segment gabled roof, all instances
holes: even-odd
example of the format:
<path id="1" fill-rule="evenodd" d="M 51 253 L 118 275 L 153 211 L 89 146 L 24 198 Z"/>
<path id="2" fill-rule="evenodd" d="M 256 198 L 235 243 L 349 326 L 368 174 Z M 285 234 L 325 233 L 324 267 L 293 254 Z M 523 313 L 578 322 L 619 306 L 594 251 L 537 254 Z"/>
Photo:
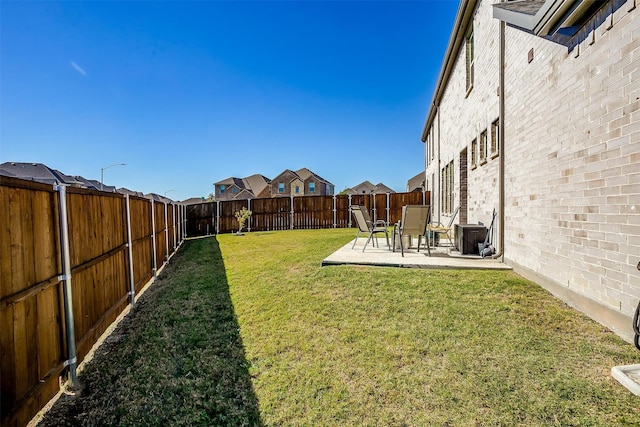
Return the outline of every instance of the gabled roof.
<path id="1" fill-rule="evenodd" d="M 425 184 L 425 175 L 424 171 L 423 171 L 411 178 L 407 181 L 407 191 L 410 192 L 417 190 L 424 190 Z"/>
<path id="2" fill-rule="evenodd" d="M 258 174 L 255 174 L 250 176 L 243 179 L 245 183 L 245 188 L 249 189 L 256 197 L 268 186 L 271 181 L 270 179 L 262 175 Z"/>
<path id="3" fill-rule="evenodd" d="M 347 194 L 376 194 L 391 193 L 395 193 L 395 191 L 381 182 L 376 185 L 367 180 L 351 188 L 346 189 L 345 192 Z"/>
<path id="4" fill-rule="evenodd" d="M 299 176 L 303 181 L 307 181 L 308 179 L 312 177 L 319 181 L 319 182 L 323 182 L 328 184 L 332 184 L 330 182 L 323 178 L 318 175 L 307 168 L 302 168 L 296 171 L 295 170 L 295 174 Z"/>
<path id="5" fill-rule="evenodd" d="M 243 194 L 246 196 L 248 191 L 249 196 L 256 197 L 265 190 L 271 181 L 266 177 L 260 174 L 255 174 L 245 178 L 230 177 L 218 182 L 214 183 L 215 186 L 225 185 L 226 186 L 236 186 L 241 190 L 232 198 L 237 199 L 239 195 Z"/>

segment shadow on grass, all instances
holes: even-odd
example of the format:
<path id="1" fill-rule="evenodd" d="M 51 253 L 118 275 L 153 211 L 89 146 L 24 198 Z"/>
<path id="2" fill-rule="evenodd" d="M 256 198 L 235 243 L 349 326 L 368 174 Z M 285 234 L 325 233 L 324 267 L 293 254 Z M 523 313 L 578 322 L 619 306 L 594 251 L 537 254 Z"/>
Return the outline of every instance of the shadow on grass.
<path id="1" fill-rule="evenodd" d="M 222 257 L 217 240 L 213 237 L 187 241 L 158 279 L 141 297 L 132 311 L 105 341 L 80 375 L 81 390 L 74 396 L 63 395 L 41 421 L 39 426 L 82 425 L 176 425 L 262 426 L 257 397 L 253 389 L 237 320 L 232 303 Z"/>

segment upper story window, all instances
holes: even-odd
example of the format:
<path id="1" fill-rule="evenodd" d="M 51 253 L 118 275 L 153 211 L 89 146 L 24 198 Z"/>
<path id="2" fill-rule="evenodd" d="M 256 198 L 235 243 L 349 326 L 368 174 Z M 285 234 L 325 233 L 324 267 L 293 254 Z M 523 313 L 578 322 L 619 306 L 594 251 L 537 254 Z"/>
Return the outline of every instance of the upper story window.
<path id="1" fill-rule="evenodd" d="M 466 55 L 466 75 L 467 91 L 469 92 L 473 88 L 474 78 L 474 42 L 473 23 L 471 23 L 465 39 Z"/>
<path id="2" fill-rule="evenodd" d="M 480 163 L 483 164 L 487 162 L 487 131 L 486 129 L 481 133 L 480 140 L 479 155 L 480 159 Z"/>
<path id="3" fill-rule="evenodd" d="M 494 157 L 498 155 L 499 151 L 499 119 L 497 119 L 492 123 L 491 128 L 491 151 L 492 157 Z"/>
<path id="4" fill-rule="evenodd" d="M 295 194 L 299 194 L 300 192 L 300 188 L 297 184 L 295 187 Z"/>
<path id="5" fill-rule="evenodd" d="M 477 151 L 477 139 L 473 139 L 472 143 L 471 144 L 471 164 L 472 168 L 473 168 L 477 167 L 478 163 L 477 156 L 478 149 Z"/>
<path id="6" fill-rule="evenodd" d="M 285 189 L 284 183 L 278 183 L 278 193 L 284 193 L 284 189 Z"/>
<path id="7" fill-rule="evenodd" d="M 309 190 L 311 193 L 315 192 L 315 184 L 314 182 L 310 182 L 309 185 Z"/>
<path id="8" fill-rule="evenodd" d="M 231 188 L 232 193 L 235 193 L 233 194 L 237 193 L 237 187 L 232 187 L 232 190 Z"/>
<path id="9" fill-rule="evenodd" d="M 224 194 L 225 192 L 225 185 L 221 185 L 220 184 L 219 189 L 220 194 Z"/>

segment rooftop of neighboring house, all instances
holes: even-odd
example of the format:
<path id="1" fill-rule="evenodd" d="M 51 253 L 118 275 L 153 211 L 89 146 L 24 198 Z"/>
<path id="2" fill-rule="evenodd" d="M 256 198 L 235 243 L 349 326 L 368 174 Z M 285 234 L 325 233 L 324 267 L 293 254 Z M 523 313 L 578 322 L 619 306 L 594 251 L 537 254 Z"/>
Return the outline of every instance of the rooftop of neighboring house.
<path id="1" fill-rule="evenodd" d="M 84 184 L 73 177 L 67 175 L 57 170 L 51 168 L 41 163 L 11 162 L 0 163 L 0 175 L 16 177 L 22 179 L 35 181 L 55 185 L 65 184 L 76 187 L 84 187 Z"/>
<path id="2" fill-rule="evenodd" d="M 407 185 L 406 192 L 420 191 L 424 190 L 425 186 L 425 175 L 424 171 L 422 171 L 407 181 Z"/>
<path id="3" fill-rule="evenodd" d="M 271 181 L 270 179 L 260 174 L 254 174 L 244 178 L 230 177 L 213 184 L 217 187 L 223 186 L 237 186 L 241 191 L 235 195 L 236 199 L 240 194 L 247 195 L 253 195 L 253 197 L 259 197 L 262 192 L 266 189 Z"/>
<path id="4" fill-rule="evenodd" d="M 344 192 L 346 194 L 353 194 L 351 195 L 360 194 L 376 194 L 391 193 L 395 193 L 395 191 L 389 187 L 382 183 L 374 184 L 367 180 L 353 187 L 345 189 Z"/>
<path id="5" fill-rule="evenodd" d="M 130 190 L 126 188 L 122 187 L 117 189 L 117 192 L 121 194 L 126 194 L 139 197 L 144 197 L 144 195 L 142 192 Z"/>
<path id="6" fill-rule="evenodd" d="M 187 199 L 186 199 L 180 202 L 182 204 L 186 205 L 190 205 L 204 203 L 205 201 L 206 200 L 202 197 L 195 197 Z"/>

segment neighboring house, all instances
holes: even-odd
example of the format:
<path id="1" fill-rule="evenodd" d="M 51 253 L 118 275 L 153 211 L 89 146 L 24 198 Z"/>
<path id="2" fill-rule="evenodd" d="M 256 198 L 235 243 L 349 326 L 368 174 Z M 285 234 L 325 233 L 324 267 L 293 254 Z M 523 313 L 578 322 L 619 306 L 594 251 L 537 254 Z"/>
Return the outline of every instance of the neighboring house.
<path id="1" fill-rule="evenodd" d="M 425 184 L 426 183 L 425 176 L 425 172 L 423 171 L 411 178 L 407 181 L 406 192 L 420 192 L 424 191 L 426 187 Z"/>
<path id="2" fill-rule="evenodd" d="M 434 218 L 446 224 L 457 206 L 461 208 L 454 223 L 490 224 L 493 208 L 498 212 L 495 243 L 499 256 L 517 272 L 539 283 L 558 297 L 630 340 L 632 336 L 632 318 L 640 296 L 640 273 L 635 269 L 640 257 L 640 7 L 634 1 L 530 0 L 496 3 L 480 0 L 462 0 L 459 8 L 421 138 L 425 147 L 427 191 L 431 191 Z"/>
<path id="3" fill-rule="evenodd" d="M 245 178 L 239 178 L 231 177 L 221 181 L 214 183 L 214 196 L 216 201 L 240 199 L 265 198 L 269 197 L 269 186 L 270 180 L 264 176 L 259 174 L 255 174 Z"/>
<path id="4" fill-rule="evenodd" d="M 293 171 L 288 169 L 284 171 L 271 180 L 270 187 L 270 192 L 272 197 L 321 195 L 334 195 L 334 185 L 328 181 L 306 168 L 303 168 L 296 171 Z"/>
<path id="5" fill-rule="evenodd" d="M 348 188 L 343 191 L 343 193 L 348 195 L 365 194 L 378 194 L 395 193 L 395 191 L 390 188 L 382 183 L 375 185 L 368 181 L 365 181 L 351 188 Z"/>
<path id="6" fill-rule="evenodd" d="M 73 177 L 66 175 L 59 171 L 51 168 L 41 163 L 11 162 L 0 163 L 0 175 L 10 176 L 22 179 L 40 182 L 55 185 L 65 184 L 74 187 L 84 187 L 84 184 Z"/>

